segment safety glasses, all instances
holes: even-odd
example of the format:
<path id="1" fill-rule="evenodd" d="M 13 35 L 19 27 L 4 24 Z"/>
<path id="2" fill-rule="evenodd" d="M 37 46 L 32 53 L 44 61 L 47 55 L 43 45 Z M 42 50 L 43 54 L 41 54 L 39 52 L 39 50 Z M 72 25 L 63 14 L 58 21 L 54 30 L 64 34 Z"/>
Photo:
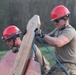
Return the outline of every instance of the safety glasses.
<path id="1" fill-rule="evenodd" d="M 64 19 L 64 17 L 60 17 L 62 18 L 59 18 L 55 20 L 54 21 L 54 22 L 59 23 L 60 20 L 63 19 Z"/>
<path id="2" fill-rule="evenodd" d="M 6 42 L 9 42 L 13 39 L 11 38 L 9 39 L 7 39 Z"/>
<path id="3" fill-rule="evenodd" d="M 54 21 L 54 22 L 59 23 L 59 21 L 62 19 L 60 18 L 55 20 Z"/>

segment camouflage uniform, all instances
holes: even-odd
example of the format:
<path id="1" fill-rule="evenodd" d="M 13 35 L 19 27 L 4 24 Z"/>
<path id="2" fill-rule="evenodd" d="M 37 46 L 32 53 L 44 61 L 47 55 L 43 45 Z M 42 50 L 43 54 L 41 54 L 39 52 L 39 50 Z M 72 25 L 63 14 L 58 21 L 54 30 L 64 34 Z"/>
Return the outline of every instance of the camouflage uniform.
<path id="1" fill-rule="evenodd" d="M 59 64 L 55 64 L 51 69 L 47 75 L 66 75 L 66 74 L 63 69 Z M 76 75 L 76 64 L 66 63 L 62 63 L 62 64 L 68 73 L 70 75 Z"/>
<path id="2" fill-rule="evenodd" d="M 36 55 L 41 66 L 42 74 L 42 75 L 46 75 L 49 71 L 50 69 L 50 65 L 46 58 L 42 55 L 40 51 L 36 45 L 34 45 L 35 50 L 36 54 Z M 34 57 L 34 59 L 35 59 L 35 58 Z"/>

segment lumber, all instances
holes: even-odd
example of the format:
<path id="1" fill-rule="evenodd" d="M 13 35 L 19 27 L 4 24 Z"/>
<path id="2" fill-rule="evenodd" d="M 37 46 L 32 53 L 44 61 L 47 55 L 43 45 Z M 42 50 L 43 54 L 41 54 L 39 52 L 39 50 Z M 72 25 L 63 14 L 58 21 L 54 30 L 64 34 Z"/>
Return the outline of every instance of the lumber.
<path id="1" fill-rule="evenodd" d="M 41 23 L 40 24 L 40 19 L 39 15 L 35 15 L 28 21 L 27 28 L 27 32 L 23 37 L 21 45 L 18 53 L 16 57 L 14 65 L 12 69 L 11 75 L 24 75 L 25 70 L 30 56 L 31 52 L 32 44 L 34 36 L 34 31 L 35 29 L 40 27 Z"/>
<path id="2" fill-rule="evenodd" d="M 33 60 L 30 60 L 26 71 L 25 75 L 41 75 L 41 72 L 40 63 L 37 62 Z"/>

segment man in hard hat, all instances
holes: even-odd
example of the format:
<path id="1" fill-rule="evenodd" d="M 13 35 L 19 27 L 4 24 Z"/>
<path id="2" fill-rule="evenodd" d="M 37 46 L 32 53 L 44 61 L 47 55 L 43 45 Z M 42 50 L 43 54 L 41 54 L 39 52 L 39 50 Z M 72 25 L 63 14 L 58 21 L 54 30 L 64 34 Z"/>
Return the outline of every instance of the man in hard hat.
<path id="1" fill-rule="evenodd" d="M 9 26 L 4 29 L 2 38 L 10 48 L 11 49 L 13 53 L 17 53 L 19 50 L 21 43 L 21 31 L 18 27 L 14 25 L 11 25 Z M 45 75 L 47 74 L 50 69 L 50 65 L 46 58 L 42 55 L 39 49 L 34 49 L 36 50 L 35 53 L 35 55 L 34 53 L 32 58 L 35 60 L 37 56 L 39 62 L 41 66 L 42 74 Z M 35 46 L 34 44 L 34 48 L 37 48 L 36 44 Z M 26 33 L 26 32 L 25 31 L 25 33 Z"/>
<path id="2" fill-rule="evenodd" d="M 70 11 L 63 5 L 59 5 L 54 8 L 52 10 L 50 14 L 52 20 L 50 21 L 54 21 L 56 25 L 56 27 L 53 31 L 48 34 L 48 35 L 43 33 L 43 31 L 39 30 L 41 29 L 35 30 L 36 34 L 36 36 L 40 36 L 45 41 L 49 44 L 55 47 L 55 55 L 59 62 L 60 62 L 59 64 L 56 60 L 56 63 L 51 69 L 48 75 L 76 75 L 76 32 L 74 28 L 69 24 L 69 17 Z M 61 65 L 60 64 L 60 63 L 65 67 L 63 69 Z"/>

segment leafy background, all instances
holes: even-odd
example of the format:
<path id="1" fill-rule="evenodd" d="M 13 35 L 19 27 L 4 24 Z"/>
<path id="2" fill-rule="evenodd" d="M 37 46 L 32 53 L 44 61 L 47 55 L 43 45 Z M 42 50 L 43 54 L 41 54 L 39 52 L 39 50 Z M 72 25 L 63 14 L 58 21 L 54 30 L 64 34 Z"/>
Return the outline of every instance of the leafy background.
<path id="1" fill-rule="evenodd" d="M 26 27 L 28 22 L 31 18 L 33 15 L 38 14 L 40 16 L 41 24 L 41 29 L 46 33 L 51 32 L 54 28 L 55 27 L 54 23 L 49 20 L 51 20 L 50 15 L 50 13 L 53 7 L 55 7 L 55 6 L 63 4 L 64 5 L 69 9 L 71 13 L 70 18 L 70 23 L 76 30 L 76 0 L 0 0 L 0 37 L 2 37 L 3 30 L 8 26 L 10 25 L 14 25 L 13 24 L 19 27 L 21 30 L 23 32 L 25 28 Z M 0 51 L 3 50 L 7 50 L 9 49 L 7 45 L 0 39 Z"/>

